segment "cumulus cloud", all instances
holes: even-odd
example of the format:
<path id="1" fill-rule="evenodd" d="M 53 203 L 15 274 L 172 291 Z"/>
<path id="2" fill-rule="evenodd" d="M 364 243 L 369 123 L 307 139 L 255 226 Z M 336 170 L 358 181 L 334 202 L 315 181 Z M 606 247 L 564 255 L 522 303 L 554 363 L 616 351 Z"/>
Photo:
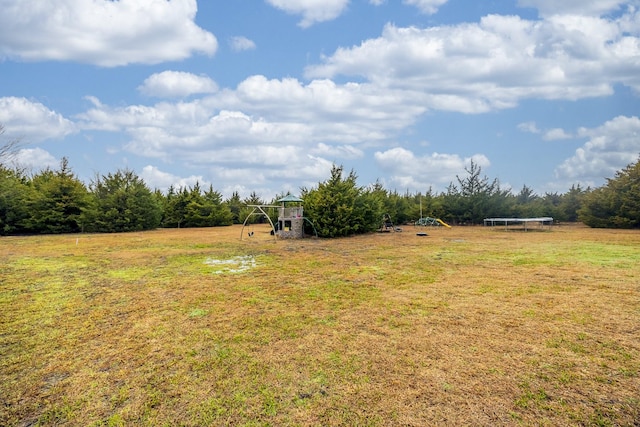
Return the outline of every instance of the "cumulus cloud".
<path id="1" fill-rule="evenodd" d="M 41 148 L 29 148 L 25 149 L 22 149 L 18 151 L 12 161 L 18 168 L 24 168 L 28 170 L 35 171 L 44 170 L 42 169 L 50 168 L 54 169 L 59 165 L 59 161 L 47 151 Z"/>
<path id="2" fill-rule="evenodd" d="M 265 0 L 271 5 L 290 14 L 302 15 L 302 20 L 297 24 L 303 28 L 307 28 L 316 23 L 333 20 L 342 14 L 348 5 L 349 0 Z"/>
<path id="3" fill-rule="evenodd" d="M 248 78 L 239 84 L 233 96 L 234 102 L 241 107 L 243 111 L 252 111 L 257 115 L 270 117 L 274 120 L 301 123 L 307 123 L 317 131 L 316 137 L 320 137 L 324 140 L 355 143 L 363 141 L 376 141 L 386 137 L 392 131 L 401 129 L 413 123 L 418 116 L 426 111 L 423 105 L 424 100 L 412 93 L 391 89 L 382 90 L 374 85 L 368 84 L 349 83 L 340 85 L 328 79 L 314 80 L 305 84 L 294 78 L 276 79 L 268 79 L 263 76 L 257 75 Z M 230 103 L 230 98 L 226 96 L 225 101 Z"/>
<path id="4" fill-rule="evenodd" d="M 58 113 L 51 110 L 41 103 L 32 101 L 21 97 L 4 97 L 0 99 L 0 122 L 5 126 L 6 136 L 14 138 L 22 138 L 27 142 L 39 142 L 48 139 L 58 139 L 73 133 L 77 131 L 75 124 Z"/>
<path id="5" fill-rule="evenodd" d="M 206 147 L 236 147 L 241 142 L 245 143 L 284 144 L 305 140 L 308 135 L 306 125 L 293 122 L 268 121 L 259 117 L 254 117 L 237 110 L 218 110 L 215 98 L 175 103 L 163 102 L 152 106 L 136 105 L 115 108 L 99 103 L 85 112 L 76 116 L 81 128 L 91 130 L 125 131 L 133 138 L 128 147 L 142 155 L 157 157 L 170 156 L 170 150 L 180 151 L 185 148 L 196 149 Z"/>
<path id="6" fill-rule="evenodd" d="M 306 77 L 319 79 L 340 76 L 354 76 L 365 79 L 380 88 L 402 89 L 423 94 L 426 107 L 433 109 L 477 113 L 516 106 L 521 99 L 574 100 L 590 97 L 610 95 L 615 84 L 622 84 L 640 90 L 640 78 L 637 72 L 637 58 L 640 54 L 640 26 L 634 27 L 629 22 L 639 23 L 638 13 L 632 10 L 614 19 L 585 16 L 554 16 L 548 19 L 531 21 L 515 16 L 487 15 L 478 22 L 425 28 L 386 26 L 380 37 L 363 41 L 360 45 L 336 50 L 331 56 L 323 57 L 321 63 L 306 68 Z"/>
<path id="7" fill-rule="evenodd" d="M 456 176 L 465 175 L 465 169 L 472 160 L 479 166 L 483 168 L 490 166 L 490 161 L 485 155 L 479 154 L 466 158 L 461 157 L 456 154 L 433 153 L 429 155 L 418 156 L 412 151 L 402 147 L 396 147 L 385 151 L 379 151 L 374 154 L 375 161 L 382 169 L 390 174 L 390 183 L 397 188 L 409 188 L 425 191 L 432 187 L 442 187 L 456 181 Z"/>
<path id="8" fill-rule="evenodd" d="M 206 95 L 193 99 L 147 105 L 109 106 L 89 97 L 93 107 L 75 117 L 82 129 L 96 129 L 125 132 L 128 137 L 124 149 L 139 156 L 163 160 L 166 168 L 177 162 L 205 168 L 213 182 L 227 182 L 234 175 L 242 186 L 251 181 L 253 189 L 290 179 L 314 184 L 317 173 L 326 178 L 327 164 L 361 158 L 374 149 L 376 165 L 392 177 L 390 184 L 398 188 L 425 189 L 431 186 L 441 188 L 463 173 L 470 159 L 454 154 L 418 154 L 408 148 L 382 148 L 431 110 L 477 113 L 513 107 L 523 99 L 577 99 L 611 94 L 616 83 L 640 88 L 636 62 L 640 48 L 637 28 L 630 24 L 637 19 L 637 14 L 629 12 L 614 18 L 557 15 L 533 22 L 514 16 L 490 15 L 475 23 L 423 28 L 386 26 L 381 36 L 349 48 L 342 48 L 306 70 L 307 81 L 291 78 L 270 79 L 261 75 L 249 76 L 235 87 L 209 92 L 192 89 L 179 91 L 174 96 L 202 93 Z M 172 74 L 161 74 L 144 82 L 139 90 L 170 97 Z M 566 138 L 573 135 L 560 129 L 543 129 L 532 121 L 518 124 L 518 129 L 552 140 Z M 336 83 L 335 76 L 358 76 L 358 82 Z M 490 165 L 487 157 L 480 154 L 472 158 L 481 166 Z M 572 167 L 569 161 L 565 169 L 558 167 L 557 173 L 567 177 Z M 181 82 L 197 80 L 198 76 L 190 75 Z M 310 7 L 312 2 L 295 2 Z"/>
<path id="9" fill-rule="evenodd" d="M 424 111 L 418 99 L 406 103 L 409 98 L 397 90 L 379 92 L 371 85 L 351 84 L 340 85 L 328 80 L 314 81 L 303 83 L 296 79 L 268 79 L 263 76 L 252 76 L 241 82 L 235 90 L 225 89 L 212 94 L 186 101 L 157 103 L 152 105 L 109 106 L 94 97 L 87 97 L 91 107 L 74 117 L 82 130 L 99 130 L 125 133 L 129 137 L 122 149 L 141 157 L 159 159 L 167 165 L 181 163 L 196 167 L 206 168 L 214 179 L 222 171 L 239 170 L 252 171 L 238 182 L 255 181 L 260 177 L 277 182 L 289 179 L 309 185 L 321 173 L 331 169 L 327 164 L 363 158 L 365 147 L 374 146 L 414 122 Z"/>
<path id="10" fill-rule="evenodd" d="M 584 128 L 579 129 L 578 136 L 589 139 L 582 147 L 578 148 L 573 156 L 567 159 L 555 169 L 555 176 L 570 183 L 579 183 L 585 186 L 598 186 L 602 184 L 605 178 L 612 178 L 617 171 L 637 160 L 640 153 L 640 147 L 638 143 L 640 136 L 640 119 L 636 116 L 629 117 L 625 116 L 619 116 L 594 129 Z"/>
<path id="11" fill-rule="evenodd" d="M 244 51 L 248 50 L 252 50 L 256 48 L 256 45 L 254 41 L 242 36 L 234 36 L 229 39 L 229 44 L 232 50 L 236 52 Z"/>
<path id="12" fill-rule="evenodd" d="M 177 176 L 167 172 L 165 172 L 156 167 L 151 165 L 146 165 L 142 170 L 139 175 L 150 188 L 154 189 L 158 189 L 165 192 L 172 186 L 177 190 L 184 188 L 192 187 L 197 183 L 203 188 L 207 187 L 211 184 L 205 180 L 201 175 L 196 176 L 192 175 L 185 178 Z"/>
<path id="13" fill-rule="evenodd" d="M 149 96 L 170 98 L 177 97 L 184 97 L 195 94 L 200 94 L 213 93 L 218 90 L 218 86 L 213 80 L 206 76 L 199 76 L 188 72 L 168 71 L 154 74 L 147 78 L 138 89 L 141 93 Z"/>
<path id="14" fill-rule="evenodd" d="M 153 64 L 168 61 L 182 60 L 196 53 L 213 55 L 217 49 L 217 41 L 214 35 L 197 26 L 194 21 L 197 10 L 197 0 L 135 0 L 108 1 L 62 0 L 35 3 L 29 0 L 2 1 L 3 8 L 0 17 L 0 57 L 16 58 L 28 61 L 43 61 L 47 60 L 74 61 L 108 67 L 119 66 L 135 63 Z"/>

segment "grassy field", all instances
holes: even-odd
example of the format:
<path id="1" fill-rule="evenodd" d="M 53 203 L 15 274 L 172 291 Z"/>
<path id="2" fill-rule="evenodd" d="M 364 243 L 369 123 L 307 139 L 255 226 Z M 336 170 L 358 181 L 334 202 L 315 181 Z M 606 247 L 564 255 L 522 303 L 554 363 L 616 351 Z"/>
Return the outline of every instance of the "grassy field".
<path id="1" fill-rule="evenodd" d="M 547 425 L 640 426 L 640 233 L 565 226 L 528 233 L 480 227 L 425 229 L 429 236 L 419 237 L 412 225 L 400 233 L 384 233 L 333 240 L 313 239 L 275 242 L 263 229 L 240 241 L 240 227 L 174 230 L 108 235 L 91 234 L 0 238 L 0 426 L 232 425 L 237 426 L 306 426 Z"/>

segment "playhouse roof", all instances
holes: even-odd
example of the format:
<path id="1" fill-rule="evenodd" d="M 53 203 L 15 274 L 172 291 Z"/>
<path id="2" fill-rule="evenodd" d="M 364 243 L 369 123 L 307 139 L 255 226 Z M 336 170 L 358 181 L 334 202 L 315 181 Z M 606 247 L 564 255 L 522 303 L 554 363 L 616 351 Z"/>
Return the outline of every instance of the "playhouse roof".
<path id="1" fill-rule="evenodd" d="M 289 194 L 289 195 L 286 196 L 276 201 L 281 203 L 288 202 L 302 202 L 303 200 L 295 196 Z"/>

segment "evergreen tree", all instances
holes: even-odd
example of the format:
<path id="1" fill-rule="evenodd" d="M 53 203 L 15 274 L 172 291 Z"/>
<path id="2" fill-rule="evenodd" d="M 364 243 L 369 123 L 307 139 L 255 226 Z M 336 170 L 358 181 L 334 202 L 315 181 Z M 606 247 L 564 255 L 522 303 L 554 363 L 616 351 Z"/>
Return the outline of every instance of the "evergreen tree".
<path id="1" fill-rule="evenodd" d="M 204 201 L 210 210 L 208 215 L 212 226 L 227 226 L 233 224 L 233 213 L 227 204 L 223 202 L 222 194 L 214 190 L 211 184 L 209 188 L 204 194 Z"/>
<path id="2" fill-rule="evenodd" d="M 241 206 L 239 213 L 239 217 L 240 223 L 244 223 L 244 222 L 254 209 L 255 208 L 251 206 L 261 205 L 265 205 L 265 202 L 260 198 L 255 191 L 252 191 L 249 196 L 244 199 Z M 257 215 L 253 215 L 249 217 L 247 222 L 248 224 L 257 223 L 263 223 L 269 221 L 263 216 Z"/>
<path id="3" fill-rule="evenodd" d="M 424 218 L 428 217 L 435 218 L 446 218 L 446 213 L 443 207 L 445 196 L 445 194 L 438 195 L 434 195 L 432 188 L 430 188 L 425 194 L 419 193 L 412 197 L 408 195 L 406 197 L 410 199 L 410 212 L 409 217 L 414 221 L 420 218 Z M 454 202 L 453 198 L 457 197 L 452 184 L 448 187 L 453 193 L 449 202 L 452 203 Z"/>
<path id="4" fill-rule="evenodd" d="M 311 218 L 315 225 L 319 235 L 323 237 L 336 237 L 368 232 L 377 229 L 380 224 L 382 212 L 378 205 L 379 199 L 372 191 L 365 192 L 356 185 L 357 177 L 353 171 L 343 178 L 343 167 L 334 165 L 331 171 L 331 176 L 327 181 L 320 183 L 316 189 L 302 189 L 302 196 L 305 208 L 305 215 Z"/>
<path id="5" fill-rule="evenodd" d="M 202 195 L 200 186 L 198 182 L 188 191 L 185 192 L 186 200 L 186 204 L 184 214 L 184 227 L 202 227 L 209 226 L 208 218 L 209 210 L 205 203 L 204 199 Z"/>
<path id="6" fill-rule="evenodd" d="M 91 186 L 97 209 L 96 216 L 93 226 L 95 231 L 106 232 L 118 232 L 147 230 L 158 228 L 162 217 L 162 208 L 147 185 L 133 171 L 126 169 L 97 177 Z"/>
<path id="7" fill-rule="evenodd" d="M 567 221 L 567 216 L 563 212 L 560 206 L 562 202 L 562 195 L 560 195 L 556 192 L 552 193 L 547 192 L 541 199 L 541 203 L 543 211 L 543 216 L 549 216 L 553 217 L 557 221 Z"/>
<path id="8" fill-rule="evenodd" d="M 519 193 L 513 198 L 513 216 L 522 218 L 531 217 L 538 217 L 543 216 L 543 206 L 540 202 L 540 197 L 536 195 L 530 187 L 523 185 L 523 187 Z"/>
<path id="9" fill-rule="evenodd" d="M 388 193 L 379 182 L 365 189 L 361 189 L 361 194 L 356 198 L 355 209 L 355 213 L 361 225 L 361 230 L 356 232 L 361 233 L 375 230 L 381 227 L 385 214 L 389 216 L 393 222 L 397 222 L 397 219 L 400 214 L 395 203 L 390 200 Z"/>
<path id="10" fill-rule="evenodd" d="M 583 201 L 586 195 L 591 190 L 583 190 L 579 184 L 577 185 L 572 185 L 571 189 L 565 194 L 563 196 L 559 207 L 561 220 L 565 221 L 574 222 L 578 221 L 579 214 L 578 213 L 582 206 Z"/>
<path id="11" fill-rule="evenodd" d="M 188 201 L 188 195 L 189 193 L 186 188 L 182 188 L 177 193 L 173 186 L 170 186 L 167 193 L 164 203 L 164 210 L 163 221 L 162 223 L 164 227 L 173 228 L 179 228 L 184 226 L 186 208 Z"/>
<path id="12" fill-rule="evenodd" d="M 463 178 L 456 176 L 459 188 L 451 183 L 443 199 L 443 204 L 446 210 L 456 223 L 478 224 L 483 222 L 484 218 L 492 216 L 502 216 L 509 211 L 508 197 L 511 193 L 507 190 L 501 190 L 498 180 L 489 181 L 488 177 L 481 175 L 482 170 L 480 166 L 472 160 L 469 168 L 465 168 L 467 176 Z"/>
<path id="13" fill-rule="evenodd" d="M 27 177 L 20 170 L 10 169 L 6 168 L 0 165 L 0 235 L 18 234 L 32 231 L 27 228 L 28 221 L 31 216 L 29 209 L 29 202 L 35 198 L 35 192 L 29 184 Z"/>
<path id="14" fill-rule="evenodd" d="M 489 206 L 489 198 L 496 190 L 498 186 L 497 180 L 490 182 L 487 176 L 481 176 L 482 168 L 471 159 L 470 167 L 465 169 L 468 175 L 464 178 L 456 177 L 461 190 L 462 200 L 462 210 L 459 214 L 461 222 L 474 223 L 478 223 L 488 216 Z"/>
<path id="15" fill-rule="evenodd" d="M 240 213 L 243 207 L 243 204 L 237 191 L 234 191 L 231 197 L 224 202 L 228 207 L 231 212 L 232 216 L 232 220 L 234 224 L 240 224 L 245 220 L 240 218 Z"/>
<path id="16" fill-rule="evenodd" d="M 365 222 L 371 222 L 376 223 L 379 228 L 387 214 L 392 221 L 397 224 L 399 216 L 404 216 L 404 213 L 399 210 L 397 193 L 393 194 L 387 191 L 379 181 L 362 190 L 363 208 L 365 208 Z M 372 216 L 375 218 L 367 219 Z"/>
<path id="17" fill-rule="evenodd" d="M 207 191 L 203 193 L 199 184 L 198 182 L 192 188 L 188 189 L 184 188 L 177 195 L 171 187 L 168 194 L 166 203 L 168 211 L 166 215 L 166 222 L 167 226 L 188 227 L 204 227 L 230 225 L 233 223 L 233 216 L 227 204 L 223 202 L 221 194 L 213 189 L 211 185 Z"/>
<path id="18" fill-rule="evenodd" d="M 83 231 L 84 224 L 91 218 L 93 213 L 90 195 L 84 184 L 74 175 L 69 166 L 67 158 L 63 158 L 60 165 L 60 169 L 56 171 L 46 169 L 33 177 L 31 182 L 35 191 L 28 203 L 30 215 L 27 228 L 32 232 L 45 233 L 67 233 Z"/>
<path id="19" fill-rule="evenodd" d="M 445 213 L 443 216 L 446 221 L 452 224 L 457 224 L 461 222 L 464 210 L 463 201 L 463 197 L 458 188 L 451 182 L 448 186 L 445 192 L 441 194 L 440 198 L 442 201 L 442 206 Z M 429 214 L 424 216 L 430 216 Z"/>
<path id="20" fill-rule="evenodd" d="M 579 212 L 579 218 L 586 224 L 592 227 L 617 228 L 640 228 L 640 159 L 615 173 L 614 179 L 607 179 L 606 185 L 591 192 L 585 196 L 583 205 Z"/>

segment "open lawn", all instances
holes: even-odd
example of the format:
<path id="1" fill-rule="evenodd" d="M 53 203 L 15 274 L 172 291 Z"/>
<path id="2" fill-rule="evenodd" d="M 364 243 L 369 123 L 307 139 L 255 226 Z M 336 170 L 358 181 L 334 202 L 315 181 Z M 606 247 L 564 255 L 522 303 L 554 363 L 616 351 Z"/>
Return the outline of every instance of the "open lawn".
<path id="1" fill-rule="evenodd" d="M 170 230 L 125 234 L 0 237 L 0 426 L 230 425 L 237 426 L 308 426 L 547 425 L 640 426 L 640 232 L 563 226 L 533 233 L 480 227 L 426 228 L 427 237 L 419 237 L 412 225 L 400 233 L 382 233 L 334 240 L 314 239 L 275 242 L 262 228 L 240 241 L 240 227 Z"/>

